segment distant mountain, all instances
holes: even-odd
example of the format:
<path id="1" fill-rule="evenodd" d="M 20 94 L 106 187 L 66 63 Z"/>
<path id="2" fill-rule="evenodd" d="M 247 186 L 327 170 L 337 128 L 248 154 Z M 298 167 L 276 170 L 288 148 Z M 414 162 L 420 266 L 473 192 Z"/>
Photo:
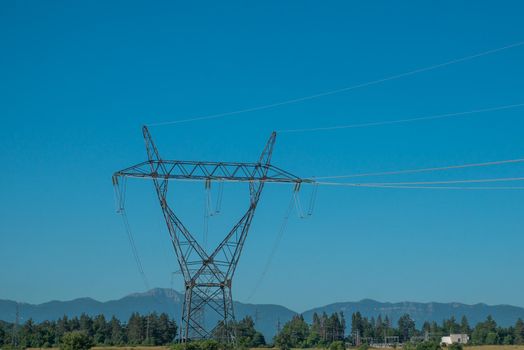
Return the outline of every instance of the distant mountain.
<path id="1" fill-rule="evenodd" d="M 358 311 L 364 316 L 369 318 L 381 315 L 385 318 L 386 314 L 392 322 L 396 323 L 400 316 L 407 312 L 416 323 L 419 328 L 426 321 L 435 321 L 439 323 L 443 320 L 453 316 L 459 321 L 465 315 L 472 326 L 479 322 L 484 321 L 488 315 L 491 315 L 499 325 L 506 327 L 514 324 L 518 318 L 524 318 L 524 308 L 507 305 L 498 305 L 492 306 L 480 303 L 472 305 L 457 303 L 437 303 L 433 302 L 427 303 L 406 302 L 394 303 L 385 303 L 367 299 L 356 302 L 350 302 L 334 303 L 307 311 L 303 313 L 305 319 L 310 323 L 314 312 L 320 313 L 325 312 L 329 314 L 335 312 L 344 312 L 348 321 L 353 313 Z"/>
<path id="2" fill-rule="evenodd" d="M 388 316 L 395 323 L 403 313 L 408 313 L 416 322 L 419 328 L 424 321 L 436 321 L 440 323 L 443 319 L 454 316 L 459 320 L 464 314 L 472 325 L 484 320 L 488 315 L 492 315 L 499 325 L 506 327 L 514 324 L 519 317 L 524 319 L 524 308 L 505 305 L 490 306 L 485 304 L 468 305 L 457 303 L 416 303 L 412 302 L 392 303 L 384 303 L 366 299 L 358 302 L 347 302 L 331 304 L 303 312 L 305 319 L 310 323 L 314 312 L 321 313 L 345 312 L 349 328 L 351 313 L 359 311 L 366 317 Z M 37 322 L 45 320 L 54 320 L 65 315 L 72 317 L 85 313 L 90 315 L 103 314 L 108 318 L 114 316 L 125 322 L 134 311 L 143 314 L 155 311 L 159 313 L 164 312 L 172 316 L 178 322 L 180 317 L 183 294 L 170 289 L 154 289 L 144 293 L 134 293 L 117 300 L 102 302 L 89 298 L 82 298 L 69 301 L 53 301 L 36 305 L 24 303 L 19 304 L 20 318 L 22 322 L 30 318 Z M 276 332 L 276 328 L 279 321 L 283 324 L 289 320 L 297 313 L 280 305 L 256 304 L 246 304 L 235 301 L 234 306 L 237 320 L 249 315 L 256 321 L 256 327 L 270 342 Z M 7 300 L 0 300 L 0 320 L 12 322 L 15 318 L 16 302 Z M 206 323 L 213 326 L 219 320 L 211 313 L 207 313 Z"/>
<path id="3" fill-rule="evenodd" d="M 104 302 L 100 302 L 90 298 L 81 298 L 68 301 L 53 301 L 35 305 L 24 303 L 19 304 L 20 318 L 22 322 L 30 318 L 37 322 L 45 320 L 55 320 L 65 315 L 69 317 L 78 316 L 83 313 L 90 315 L 104 314 L 106 319 L 115 316 L 122 321 L 127 321 L 133 312 L 144 314 L 155 311 L 159 313 L 164 312 L 170 315 L 179 323 L 181 316 L 181 309 L 183 301 L 183 294 L 170 289 L 153 289 L 147 292 L 131 294 L 120 299 Z M 285 322 L 290 319 L 296 313 L 282 306 L 266 304 L 259 305 L 234 302 L 235 317 L 240 320 L 249 314 L 258 321 L 256 327 L 268 340 L 272 339 L 276 331 L 278 321 Z M 16 311 L 16 302 L 8 300 L 0 300 L 0 320 L 13 322 Z M 209 325 L 214 325 L 219 321 L 214 312 L 207 312 L 205 322 Z"/>

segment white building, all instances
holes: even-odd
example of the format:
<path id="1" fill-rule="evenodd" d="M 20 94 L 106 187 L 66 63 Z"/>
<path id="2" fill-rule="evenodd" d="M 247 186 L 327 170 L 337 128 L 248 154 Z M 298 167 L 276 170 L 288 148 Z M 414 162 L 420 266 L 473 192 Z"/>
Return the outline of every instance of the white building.
<path id="1" fill-rule="evenodd" d="M 441 343 L 444 344 L 448 345 L 455 344 L 467 344 L 469 340 L 469 336 L 466 334 L 450 334 L 449 336 L 445 336 L 441 338 Z"/>

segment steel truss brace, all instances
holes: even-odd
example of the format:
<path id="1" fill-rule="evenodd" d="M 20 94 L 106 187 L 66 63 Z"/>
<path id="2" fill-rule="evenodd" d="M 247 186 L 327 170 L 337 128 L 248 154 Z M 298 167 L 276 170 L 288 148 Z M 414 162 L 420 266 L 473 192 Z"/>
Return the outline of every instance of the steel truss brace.
<path id="1" fill-rule="evenodd" d="M 185 284 L 185 296 L 182 314 L 182 324 L 180 328 L 180 341 L 195 339 L 209 338 L 213 332 L 206 327 L 203 321 L 204 311 L 212 310 L 217 313 L 226 332 L 226 340 L 233 341 L 232 327 L 228 327 L 234 319 L 234 314 L 231 290 L 233 277 L 258 203 L 265 183 L 269 182 L 290 183 L 298 186 L 302 183 L 313 183 L 313 180 L 300 178 L 270 164 L 277 133 L 272 133 L 261 155 L 256 163 L 162 160 L 148 129 L 144 125 L 143 130 L 148 160 L 115 173 L 112 181 L 117 187 L 120 178 L 145 178 L 152 179 Z M 167 201 L 169 180 L 183 180 L 248 182 L 249 186 L 250 202 L 244 214 L 212 252 L 208 254 L 170 207 Z"/>

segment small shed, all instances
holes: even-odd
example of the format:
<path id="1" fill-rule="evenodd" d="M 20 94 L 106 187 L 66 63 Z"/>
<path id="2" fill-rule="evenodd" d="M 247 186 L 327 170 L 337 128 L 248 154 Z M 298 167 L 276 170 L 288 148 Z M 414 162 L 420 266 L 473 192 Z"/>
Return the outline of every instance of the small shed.
<path id="1" fill-rule="evenodd" d="M 469 341 L 469 336 L 466 334 L 450 334 L 449 336 L 445 336 L 441 338 L 441 344 L 451 345 L 452 344 L 467 344 Z"/>

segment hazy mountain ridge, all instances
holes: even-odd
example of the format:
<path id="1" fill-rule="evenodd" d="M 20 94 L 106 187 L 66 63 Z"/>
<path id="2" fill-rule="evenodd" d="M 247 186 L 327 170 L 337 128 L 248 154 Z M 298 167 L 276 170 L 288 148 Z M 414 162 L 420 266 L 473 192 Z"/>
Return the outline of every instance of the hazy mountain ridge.
<path id="1" fill-rule="evenodd" d="M 303 313 L 306 320 L 310 322 L 314 312 L 321 313 L 344 312 L 349 329 L 351 313 L 359 311 L 366 317 L 388 316 L 395 323 L 403 313 L 409 313 L 416 322 L 419 328 L 424 321 L 436 321 L 440 323 L 443 319 L 454 316 L 459 320 L 464 314 L 472 325 L 484 320 L 488 315 L 492 315 L 500 325 L 506 327 L 514 324 L 519 317 L 524 318 L 524 308 L 508 305 L 487 305 L 482 303 L 471 305 L 459 303 L 435 303 L 401 302 L 397 303 L 381 302 L 369 299 L 365 299 L 358 302 L 339 302 L 308 310 Z M 153 289 L 146 292 L 130 294 L 120 299 L 102 302 L 89 298 L 80 298 L 68 301 L 53 301 L 37 304 L 19 303 L 21 323 L 30 318 L 37 322 L 45 320 L 55 320 L 65 315 L 72 317 L 85 313 L 90 315 L 103 314 L 108 318 L 115 316 L 125 322 L 134 311 L 143 314 L 155 311 L 159 313 L 165 312 L 179 322 L 183 294 L 170 289 Z M 278 321 L 283 324 L 297 313 L 281 305 L 263 304 L 247 304 L 234 302 L 237 320 L 249 315 L 256 321 L 256 326 L 269 341 L 275 335 Z M 16 302 L 8 300 L 0 300 L 0 320 L 13 322 L 16 310 Z M 218 319 L 209 313 L 208 323 L 215 324 Z"/>
<path id="2" fill-rule="evenodd" d="M 378 317 L 378 315 L 387 316 L 395 323 L 401 315 L 407 313 L 414 319 L 419 328 L 426 321 L 435 321 L 439 323 L 443 320 L 453 316 L 459 321 L 464 314 L 467 317 L 470 325 L 474 326 L 477 322 L 484 321 L 488 315 L 492 315 L 499 325 L 506 327 L 514 324 L 519 317 L 524 319 L 524 308 L 508 305 L 494 305 L 492 306 L 482 303 L 470 305 L 461 303 L 444 303 L 430 302 L 426 303 L 414 302 L 400 302 L 396 303 L 386 302 L 380 302 L 368 299 L 365 299 L 358 302 L 349 302 L 335 303 L 309 310 L 303 313 L 306 320 L 311 321 L 314 312 L 320 313 L 325 312 L 330 313 L 343 311 L 349 320 L 352 313 L 359 311 L 366 317 Z"/>

